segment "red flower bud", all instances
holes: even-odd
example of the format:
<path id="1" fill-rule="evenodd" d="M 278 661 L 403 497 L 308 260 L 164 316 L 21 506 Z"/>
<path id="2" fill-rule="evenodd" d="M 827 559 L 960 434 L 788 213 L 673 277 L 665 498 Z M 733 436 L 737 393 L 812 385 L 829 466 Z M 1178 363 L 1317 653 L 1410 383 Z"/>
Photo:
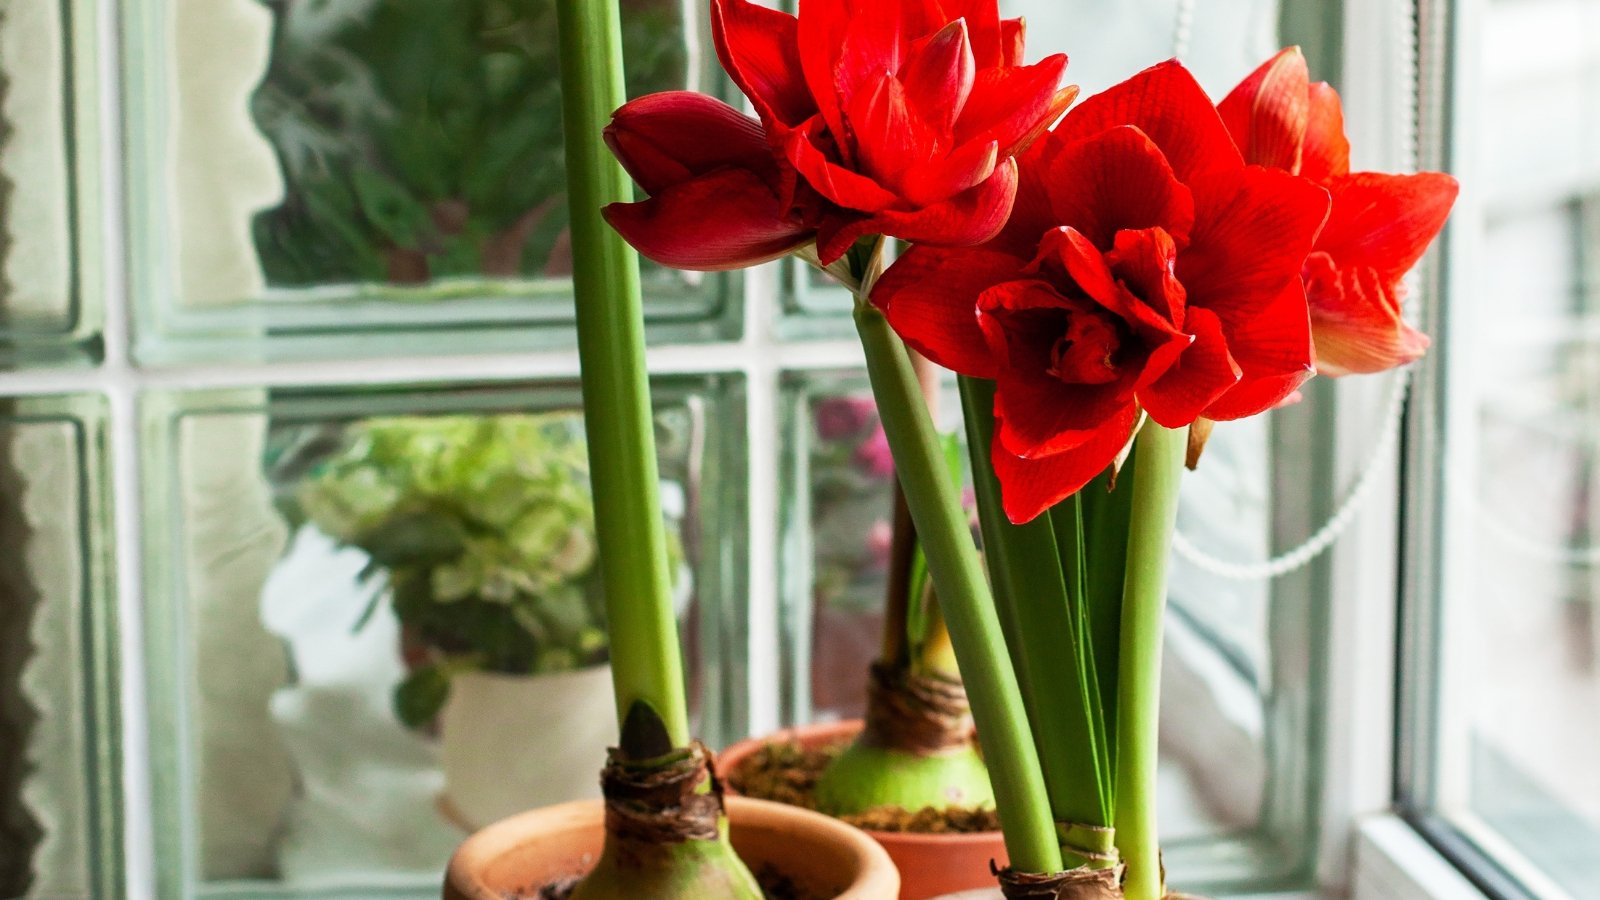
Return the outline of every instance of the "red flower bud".
<path id="1" fill-rule="evenodd" d="M 725 269 L 751 265 L 784 255 L 810 239 L 812 231 L 786 216 L 779 198 L 780 169 L 771 153 L 760 124 L 722 101 L 694 92 L 679 91 L 654 94 L 634 100 L 617 110 L 605 132 L 605 141 L 632 177 L 653 196 L 639 203 L 613 203 L 603 211 L 608 222 L 646 257 L 682 269 Z"/>

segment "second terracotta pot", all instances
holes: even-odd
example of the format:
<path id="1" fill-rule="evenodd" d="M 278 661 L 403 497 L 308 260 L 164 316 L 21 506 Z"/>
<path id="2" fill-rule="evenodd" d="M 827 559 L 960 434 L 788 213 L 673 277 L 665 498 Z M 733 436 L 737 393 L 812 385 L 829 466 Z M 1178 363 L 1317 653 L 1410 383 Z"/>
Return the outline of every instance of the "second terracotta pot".
<path id="1" fill-rule="evenodd" d="M 901 873 L 900 900 L 926 900 L 956 892 L 997 886 L 989 865 L 1004 867 L 1008 860 L 1000 831 L 953 834 L 926 834 L 867 831 L 884 848 Z M 840 722 L 803 726 L 736 743 L 718 754 L 717 769 L 725 785 L 730 781 L 730 773 L 764 745 L 772 743 L 796 743 L 808 749 L 823 747 L 851 740 L 860 732 L 863 723 L 858 719 Z"/>

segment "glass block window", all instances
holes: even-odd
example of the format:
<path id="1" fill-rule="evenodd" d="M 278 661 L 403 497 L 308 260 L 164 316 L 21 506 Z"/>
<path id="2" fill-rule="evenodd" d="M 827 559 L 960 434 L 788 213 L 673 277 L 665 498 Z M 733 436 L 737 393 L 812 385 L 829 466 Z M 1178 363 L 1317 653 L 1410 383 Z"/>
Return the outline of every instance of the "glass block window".
<path id="1" fill-rule="evenodd" d="M 129 53 L 149 62 L 128 85 L 132 135 L 157 178 L 133 184 L 135 213 L 149 234 L 133 268 L 151 294 L 139 315 L 147 356 L 214 359 L 220 348 L 272 337 L 261 345 L 273 356 L 345 354 L 362 345 L 381 353 L 399 339 L 421 347 L 517 348 L 570 342 L 571 305 L 555 6 L 547 0 L 389 0 L 373 3 L 229 0 L 219 4 L 179 1 L 132 9 Z M 662 0 L 630 2 L 623 36 L 630 94 L 676 89 L 722 90 L 701 6 Z M 661 334 L 683 339 L 727 338 L 738 325 L 738 277 L 675 272 L 651 265 L 645 272 L 647 313 Z M 375 331 L 391 333 L 383 342 L 361 340 Z M 251 66 L 239 65 L 242 47 L 250 47 Z"/>
<path id="2" fill-rule="evenodd" d="M 105 407 L 92 396 L 14 398 L 0 403 L 0 730 L 7 738 L 0 746 L 0 898 L 113 896 L 118 889 L 119 800 L 114 619 L 108 573 L 109 526 L 102 447 Z"/>
<path id="3" fill-rule="evenodd" d="M 567 381 L 518 385 L 461 385 L 447 390 L 257 391 L 163 394 L 148 401 L 150 510 L 151 568 L 164 603 L 149 618 L 152 705 L 180 726 L 155 746 L 177 765 L 154 771 L 165 892 L 178 896 L 252 882 L 287 891 L 391 884 L 434 889 L 444 862 L 467 831 L 529 807 L 598 795 L 597 773 L 615 731 L 577 386 Z M 737 378 L 666 379 L 656 396 L 664 503 L 675 561 L 694 723 L 702 739 L 718 743 L 743 723 L 741 590 L 725 563 L 740 551 L 741 517 L 729 477 L 741 470 Z"/>
<path id="4" fill-rule="evenodd" d="M 94 4 L 90 2 L 23 3 L 0 18 L 0 364 L 77 364 L 96 355 L 100 310 L 94 281 L 100 262 L 95 235 L 75 227 L 81 217 L 94 215 L 99 197 L 94 110 L 96 81 L 74 77 L 75 68 L 94 63 Z"/>

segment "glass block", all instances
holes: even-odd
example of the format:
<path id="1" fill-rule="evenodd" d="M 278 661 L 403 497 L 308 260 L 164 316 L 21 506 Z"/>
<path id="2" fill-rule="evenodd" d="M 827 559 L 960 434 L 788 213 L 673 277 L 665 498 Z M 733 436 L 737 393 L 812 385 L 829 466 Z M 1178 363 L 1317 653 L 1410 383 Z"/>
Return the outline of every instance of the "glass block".
<path id="1" fill-rule="evenodd" d="M 572 308 L 554 0 L 395 0 L 378 3 L 170 0 L 127 10 L 130 68 L 130 189 L 138 251 L 133 257 L 142 354 L 153 359 L 232 356 L 242 349 L 270 357 L 441 349 L 492 350 L 571 341 Z M 707 29 L 704 4 L 643 0 L 630 5 L 623 24 L 629 96 L 669 89 L 724 90 Z M 682 273 L 646 264 L 644 305 L 657 337 L 689 340 L 736 335 L 742 310 L 737 277 Z"/>
<path id="2" fill-rule="evenodd" d="M 1181 557 L 1173 558 L 1163 684 L 1162 829 L 1165 858 L 1175 886 L 1209 895 L 1295 885 L 1304 879 L 1314 847 L 1310 836 L 1316 813 L 1310 799 L 1320 771 L 1316 716 L 1322 689 L 1318 655 L 1308 649 L 1323 605 L 1312 602 L 1316 571 L 1273 582 L 1233 582 L 1208 573 Z M 859 717 L 863 710 L 867 666 L 879 654 L 890 525 L 892 467 L 864 373 L 853 371 L 786 373 L 780 409 L 785 421 L 781 539 L 782 710 L 788 724 Z M 1303 524 L 1279 506 L 1315 515 L 1302 494 L 1286 493 L 1273 467 L 1309 471 L 1291 437 L 1316 431 L 1302 420 L 1264 420 L 1218 425 L 1199 470 L 1186 477 L 1179 526 L 1204 551 L 1231 561 L 1258 561 L 1303 531 Z M 948 396 L 939 417 L 953 429 L 959 421 L 959 402 Z"/>
<path id="3" fill-rule="evenodd" d="M 80 363 L 98 356 L 99 302 L 93 275 L 96 263 L 97 147 L 101 145 L 94 88 L 97 57 L 94 48 L 95 3 L 71 0 L 20 4 L 0 18 L 0 367 Z"/>
<path id="4" fill-rule="evenodd" d="M 120 778 L 114 705 L 116 669 L 108 551 L 110 541 L 102 458 L 104 409 L 98 397 L 47 397 L 0 400 L 0 733 L 6 736 L 0 744 L 0 897 L 120 897 L 120 840 L 115 819 Z"/>
<path id="5" fill-rule="evenodd" d="M 153 751 L 159 869 L 167 898 L 240 890 L 256 895 L 437 896 L 438 873 L 466 830 L 527 808 L 598 794 L 598 770 L 615 735 L 577 383 L 560 381 L 409 389 L 173 393 L 152 397 L 146 407 L 153 610 L 149 619 L 152 714 L 164 722 Z M 731 376 L 676 376 L 654 384 L 664 508 L 674 558 L 692 718 L 697 735 L 713 745 L 744 732 L 747 717 L 743 382 Z"/>

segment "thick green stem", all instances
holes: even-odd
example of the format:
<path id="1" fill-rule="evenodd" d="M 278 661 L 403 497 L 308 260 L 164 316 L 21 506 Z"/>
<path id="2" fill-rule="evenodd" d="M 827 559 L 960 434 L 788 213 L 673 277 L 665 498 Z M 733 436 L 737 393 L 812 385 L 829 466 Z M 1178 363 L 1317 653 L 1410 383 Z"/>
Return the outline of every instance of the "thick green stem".
<path id="1" fill-rule="evenodd" d="M 1160 900 L 1163 890 L 1156 822 L 1159 697 L 1163 616 L 1167 591 L 1167 565 L 1176 518 L 1180 480 L 1186 449 L 1186 429 L 1168 430 L 1149 420 L 1137 437 L 1133 453 L 1137 460 L 1133 483 L 1122 610 L 1117 689 L 1116 843 L 1127 866 L 1124 894 L 1127 900 Z"/>
<path id="2" fill-rule="evenodd" d="M 558 13 L 571 245 L 584 404 L 601 572 L 606 597 L 618 721 L 625 724 L 637 704 L 654 715 L 634 715 L 634 722 L 657 720 L 670 747 L 686 747 L 690 739 L 662 513 L 649 387 L 645 361 L 638 255 L 603 220 L 600 209 L 608 203 L 633 199 L 629 179 L 604 145 L 601 131 L 624 98 L 620 29 L 616 0 L 558 0 Z"/>
<path id="3" fill-rule="evenodd" d="M 1038 748 L 1054 818 L 1063 825 L 1111 826 L 1112 808 L 1102 775 L 1106 767 L 1095 730 L 1099 698 L 1091 695 L 1083 630 L 1077 621 L 1076 606 L 1081 600 L 1070 595 L 1051 517 L 1042 515 L 1021 526 L 1006 520 L 990 455 L 995 426 L 993 382 L 962 376 L 960 385 L 988 565 L 998 600 L 1016 624 L 1015 642 L 1011 645 Z M 1067 848 L 1066 864 L 1074 866 L 1090 862 Z M 1079 538 L 1074 530 L 1070 540 L 1075 550 Z"/>
<path id="4" fill-rule="evenodd" d="M 948 621 L 993 785 L 1010 863 L 1018 871 L 1040 873 L 1059 871 L 1061 861 L 1043 779 L 1017 682 L 1000 631 L 995 609 L 959 498 L 947 472 L 944 454 L 928 413 L 906 349 L 877 310 L 865 302 L 857 302 L 855 318 L 879 412 L 944 615 Z"/>

